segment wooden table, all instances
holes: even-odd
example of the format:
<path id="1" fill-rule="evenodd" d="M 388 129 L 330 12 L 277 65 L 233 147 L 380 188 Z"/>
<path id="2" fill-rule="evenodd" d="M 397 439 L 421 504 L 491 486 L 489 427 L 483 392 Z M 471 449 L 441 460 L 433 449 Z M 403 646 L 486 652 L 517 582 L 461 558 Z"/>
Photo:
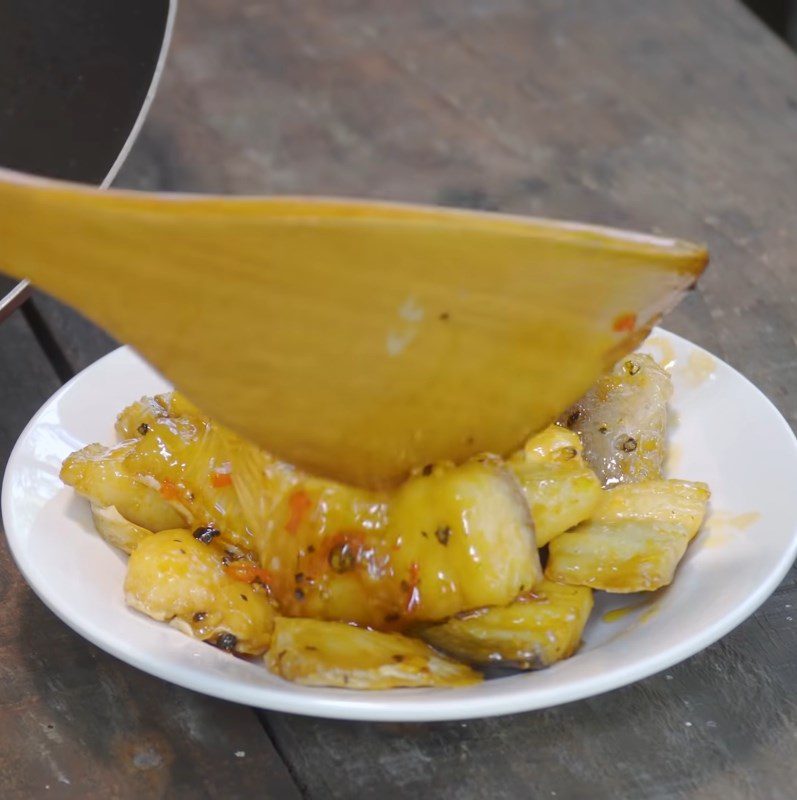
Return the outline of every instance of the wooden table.
<path id="1" fill-rule="evenodd" d="M 664 232 L 708 242 L 714 263 L 699 287 L 666 322 L 669 328 L 714 351 L 759 384 L 794 426 L 797 419 L 797 64 L 793 55 L 733 0 L 437 0 L 368 0 L 244 3 L 239 0 L 192 0 L 181 6 L 170 61 L 148 121 L 118 183 L 142 188 L 357 195 L 516 211 Z M 442 798 L 793 798 L 797 793 L 797 589 L 794 571 L 758 612 L 724 640 L 667 672 L 600 697 L 545 711 L 480 721 L 416 725 L 333 722 L 251 710 L 173 687 L 123 664 L 80 639 L 46 610 L 25 585 L 2 546 L 0 562 L 0 792 L 3 798 L 85 797 Z M 4 460 L 21 427 L 60 382 L 22 316 L 0 326 L 0 452 Z M 75 371 L 113 347 L 107 336 L 43 296 L 35 300 Z"/>

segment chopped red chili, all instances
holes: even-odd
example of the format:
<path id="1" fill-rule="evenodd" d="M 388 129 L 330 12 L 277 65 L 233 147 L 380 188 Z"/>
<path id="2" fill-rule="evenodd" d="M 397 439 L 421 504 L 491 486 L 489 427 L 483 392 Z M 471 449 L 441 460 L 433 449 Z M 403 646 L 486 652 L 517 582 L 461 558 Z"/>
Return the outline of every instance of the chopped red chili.
<path id="1" fill-rule="evenodd" d="M 270 585 L 271 577 L 267 570 L 261 568 L 247 561 L 242 560 L 231 563 L 225 566 L 225 571 L 228 576 L 236 580 L 246 583 L 253 583 L 256 579 L 265 585 Z"/>
<path id="2" fill-rule="evenodd" d="M 232 485 L 232 477 L 230 472 L 219 472 L 215 471 L 211 473 L 211 483 L 214 488 L 223 488 Z"/>
<path id="3" fill-rule="evenodd" d="M 161 482 L 160 489 L 160 493 L 163 498 L 167 500 L 174 500 L 178 498 L 180 493 L 178 488 L 174 483 L 167 479 L 165 479 Z"/>
<path id="4" fill-rule="evenodd" d="M 612 328 L 614 332 L 630 332 L 635 329 L 637 321 L 637 317 L 635 313 L 620 314 L 614 321 Z"/>
<path id="5" fill-rule="evenodd" d="M 311 509 L 313 504 L 312 500 L 308 494 L 301 489 L 292 493 L 288 499 L 289 515 L 287 522 L 285 524 L 285 529 L 288 533 L 295 534 L 300 526 L 307 512 Z"/>

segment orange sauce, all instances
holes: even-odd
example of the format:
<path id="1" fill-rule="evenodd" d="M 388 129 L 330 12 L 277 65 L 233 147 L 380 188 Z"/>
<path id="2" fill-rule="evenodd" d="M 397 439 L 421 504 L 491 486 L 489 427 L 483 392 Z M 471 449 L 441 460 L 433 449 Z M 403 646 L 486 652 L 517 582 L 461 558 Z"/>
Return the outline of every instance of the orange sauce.
<path id="1" fill-rule="evenodd" d="M 706 547 L 718 547 L 730 541 L 734 531 L 745 531 L 761 518 L 761 514 L 755 511 L 736 513 L 713 511 L 704 526 L 709 535 L 701 544 Z"/>

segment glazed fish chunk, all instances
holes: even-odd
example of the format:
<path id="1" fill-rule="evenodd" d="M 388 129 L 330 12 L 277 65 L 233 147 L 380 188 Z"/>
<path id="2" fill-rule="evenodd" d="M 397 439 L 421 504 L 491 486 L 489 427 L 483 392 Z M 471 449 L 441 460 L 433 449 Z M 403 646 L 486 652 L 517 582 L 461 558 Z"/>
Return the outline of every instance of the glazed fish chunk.
<path id="1" fill-rule="evenodd" d="M 670 375 L 649 356 L 641 354 L 633 354 L 618 363 L 610 373 L 599 379 L 583 398 L 562 415 L 560 422 L 580 436 L 584 446 L 584 457 L 598 476 L 604 486 L 660 478 L 666 451 L 667 421 L 667 405 L 672 393 Z"/>
<path id="2" fill-rule="evenodd" d="M 224 649 L 244 654 L 259 655 L 269 646 L 275 613 L 265 587 L 258 583 L 246 583 L 232 577 L 237 573 L 226 564 L 226 552 L 212 541 L 204 542 L 188 530 L 176 529 L 157 533 L 141 540 L 130 556 L 124 586 L 126 603 L 131 607 L 157 620 L 170 622 L 181 631 L 210 642 Z"/>
<path id="3" fill-rule="evenodd" d="M 563 585 L 544 579 L 530 594 L 507 606 L 481 609 L 455 617 L 442 624 L 428 627 L 422 633 L 424 639 L 439 649 L 457 658 L 477 665 L 498 664 L 523 669 L 540 669 L 571 656 L 579 646 L 583 630 L 593 606 L 592 592 L 590 588 Z"/>
<path id="4" fill-rule="evenodd" d="M 148 530 L 155 531 L 178 527 L 185 525 L 185 519 L 152 485 L 138 478 L 126 468 L 125 459 L 135 451 L 135 442 L 125 442 L 109 448 L 99 444 L 91 444 L 73 453 L 65 459 L 60 472 L 61 480 L 87 498 L 94 504 L 103 507 L 113 506 L 127 520 Z"/>
<path id="5" fill-rule="evenodd" d="M 438 620 L 468 609 L 488 605 L 505 605 L 521 593 L 532 588 L 543 577 L 531 517 L 525 498 L 511 475 L 500 463 L 489 460 L 473 460 L 457 467 L 441 465 L 409 479 L 391 499 L 386 540 L 392 552 L 391 565 L 405 593 L 405 612 L 413 621 Z"/>
<path id="6" fill-rule="evenodd" d="M 578 435 L 558 425 L 552 425 L 529 440 L 523 449 L 508 459 L 507 465 L 518 481 L 529 505 L 534 524 L 537 547 L 542 547 L 556 536 L 588 518 L 600 500 L 601 486 L 597 477 L 581 456 L 583 448 Z"/>
<path id="7" fill-rule="evenodd" d="M 656 590 L 671 583 L 678 564 L 703 521 L 710 495 L 706 484 L 672 480 L 660 480 L 619 486 L 606 492 L 593 517 L 573 530 L 558 537 L 551 542 L 546 572 L 548 580 L 620 593 Z"/>
<path id="8" fill-rule="evenodd" d="M 422 642 L 397 633 L 384 633 L 338 622 L 293 618 L 278 618 L 275 624 L 272 643 L 265 659 L 270 671 L 288 680 L 305 685 L 375 690 L 402 687 L 453 687 L 470 685 L 481 681 L 481 675 L 467 666 L 441 655 Z"/>
<path id="9" fill-rule="evenodd" d="M 204 417 L 177 392 L 150 398 L 145 398 L 123 410 L 116 423 L 120 435 L 133 437 L 122 467 L 131 475 L 152 482 L 167 501 L 184 516 L 186 527 L 211 526 L 221 531 L 225 541 L 246 551 L 257 552 L 277 504 L 286 496 L 295 480 L 291 469 L 229 431 Z"/>
<path id="10" fill-rule="evenodd" d="M 635 521 L 663 526 L 671 526 L 690 541 L 697 533 L 704 518 L 710 493 L 705 483 L 670 479 L 666 480 L 653 480 L 625 485 L 603 492 L 592 517 L 595 521 L 613 522 L 618 521 Z"/>

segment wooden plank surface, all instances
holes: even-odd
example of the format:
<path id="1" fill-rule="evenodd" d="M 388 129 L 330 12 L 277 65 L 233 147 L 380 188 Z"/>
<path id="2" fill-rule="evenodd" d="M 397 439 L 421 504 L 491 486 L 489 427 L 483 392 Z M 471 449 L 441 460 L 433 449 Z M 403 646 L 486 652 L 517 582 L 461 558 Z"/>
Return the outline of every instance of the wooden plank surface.
<path id="1" fill-rule="evenodd" d="M 119 182 L 139 188 L 358 195 L 481 207 L 620 225 L 707 241 L 714 261 L 699 289 L 668 319 L 667 326 L 714 351 L 757 382 L 794 426 L 797 422 L 797 224 L 797 64 L 792 54 L 733 0 L 571 0 L 476 0 L 323 2 L 242 4 L 227 0 L 195 0 L 180 11 L 171 59 L 150 117 Z M 667 673 L 598 698 L 547 711 L 491 720 L 433 725 L 378 725 L 332 722 L 267 713 L 263 720 L 307 798 L 455 798 L 792 798 L 797 780 L 797 709 L 792 688 L 797 680 L 797 580 L 794 571 L 758 613 L 724 640 Z M 72 335 L 71 356 L 79 367 L 107 347 L 86 328 Z"/>

